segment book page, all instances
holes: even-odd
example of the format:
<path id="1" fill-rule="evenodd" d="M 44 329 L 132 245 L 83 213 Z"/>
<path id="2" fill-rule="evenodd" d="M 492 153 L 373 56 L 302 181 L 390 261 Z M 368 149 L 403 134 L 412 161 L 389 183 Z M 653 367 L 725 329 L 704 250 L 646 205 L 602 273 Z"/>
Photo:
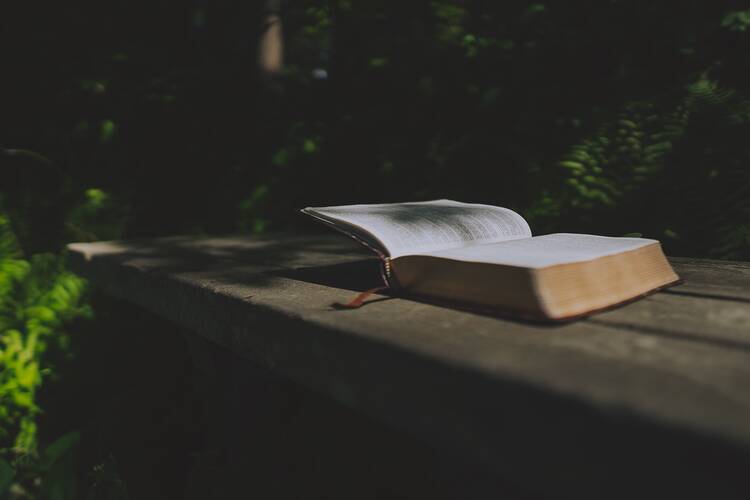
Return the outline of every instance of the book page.
<path id="1" fill-rule="evenodd" d="M 507 265 L 528 268 L 541 268 L 554 265 L 586 261 L 643 247 L 658 242 L 650 239 L 599 236 L 582 234 L 559 233 L 492 244 L 486 244 L 419 254 L 461 261 Z"/>
<path id="2" fill-rule="evenodd" d="M 509 209 L 486 205 L 461 203 L 449 200 L 436 200 L 427 202 L 338 206 L 332 207 L 306 208 L 302 211 L 323 220 L 345 231 L 355 229 L 364 230 L 365 234 L 356 234 L 365 240 L 369 235 L 392 257 L 434 251 L 480 243 L 490 243 L 531 237 L 531 232 L 527 223 L 521 216 Z"/>

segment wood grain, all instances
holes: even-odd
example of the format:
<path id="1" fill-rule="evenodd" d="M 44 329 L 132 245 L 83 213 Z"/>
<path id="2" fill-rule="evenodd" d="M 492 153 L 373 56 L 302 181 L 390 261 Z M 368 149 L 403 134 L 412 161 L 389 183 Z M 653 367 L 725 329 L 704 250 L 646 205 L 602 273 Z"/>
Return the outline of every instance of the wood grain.
<path id="1" fill-rule="evenodd" d="M 481 460 L 538 495 L 551 498 L 588 497 L 631 498 L 641 492 L 632 475 L 655 482 L 653 493 L 698 492 L 715 497 L 742 498 L 747 493 L 744 478 L 750 459 L 750 271 L 748 264 L 678 259 L 673 262 L 686 284 L 585 320 L 559 325 L 543 325 L 472 313 L 399 298 L 380 296 L 359 310 L 339 311 L 330 307 L 377 282 L 377 264 L 342 237 L 281 237 L 204 239 L 183 238 L 137 242 L 71 244 L 70 265 L 102 289 L 151 310 L 248 359 L 417 437 Z"/>

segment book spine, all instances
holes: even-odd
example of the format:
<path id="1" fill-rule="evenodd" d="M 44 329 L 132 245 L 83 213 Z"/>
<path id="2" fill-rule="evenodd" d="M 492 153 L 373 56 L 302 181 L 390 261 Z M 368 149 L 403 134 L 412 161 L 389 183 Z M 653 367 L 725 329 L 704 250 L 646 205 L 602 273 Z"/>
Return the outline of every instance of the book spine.
<path id="1" fill-rule="evenodd" d="M 383 264 L 381 271 L 381 276 L 387 287 L 395 290 L 397 282 L 394 277 L 392 268 L 390 258 L 389 256 L 381 255 L 381 260 Z"/>
<path id="2" fill-rule="evenodd" d="M 397 283 L 393 274 L 389 256 L 380 249 L 373 246 L 369 243 L 356 235 L 335 224 L 312 213 L 303 211 L 303 213 L 312 217 L 317 221 L 351 238 L 360 244 L 372 251 L 378 256 L 382 263 L 381 272 L 381 277 L 383 280 L 386 287 L 394 290 L 398 288 Z"/>

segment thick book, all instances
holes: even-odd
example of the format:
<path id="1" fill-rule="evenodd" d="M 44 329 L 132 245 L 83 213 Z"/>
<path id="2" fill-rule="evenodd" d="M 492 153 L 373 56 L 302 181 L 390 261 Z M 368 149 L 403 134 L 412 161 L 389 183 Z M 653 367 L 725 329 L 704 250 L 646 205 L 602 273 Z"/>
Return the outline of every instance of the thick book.
<path id="1" fill-rule="evenodd" d="M 581 316 L 627 302 L 678 282 L 679 278 L 665 257 L 659 242 L 651 239 L 564 233 L 533 236 L 527 222 L 518 213 L 506 208 L 444 200 L 424 202 L 316 207 L 305 208 L 301 211 L 350 236 L 377 253 L 383 261 L 384 277 L 389 287 L 425 298 L 542 319 L 559 320 Z"/>

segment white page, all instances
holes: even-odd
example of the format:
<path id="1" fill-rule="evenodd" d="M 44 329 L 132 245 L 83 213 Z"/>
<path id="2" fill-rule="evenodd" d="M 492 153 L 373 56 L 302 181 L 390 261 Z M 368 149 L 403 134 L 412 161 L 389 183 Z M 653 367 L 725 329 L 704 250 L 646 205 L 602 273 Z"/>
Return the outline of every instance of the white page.
<path id="1" fill-rule="evenodd" d="M 486 205 L 461 203 L 449 200 L 437 200 L 426 202 L 358 205 L 306 208 L 305 212 L 333 223 L 342 222 L 361 228 L 376 238 L 392 257 L 452 248 L 478 243 L 490 243 L 530 237 L 531 232 L 527 223 L 521 216 L 509 209 Z"/>
<path id="2" fill-rule="evenodd" d="M 497 244 L 485 244 L 419 254 L 462 261 L 498 264 L 530 268 L 541 268 L 554 265 L 585 261 L 643 247 L 655 243 L 656 240 L 637 238 L 624 238 L 566 233 L 559 233 L 504 242 Z"/>

